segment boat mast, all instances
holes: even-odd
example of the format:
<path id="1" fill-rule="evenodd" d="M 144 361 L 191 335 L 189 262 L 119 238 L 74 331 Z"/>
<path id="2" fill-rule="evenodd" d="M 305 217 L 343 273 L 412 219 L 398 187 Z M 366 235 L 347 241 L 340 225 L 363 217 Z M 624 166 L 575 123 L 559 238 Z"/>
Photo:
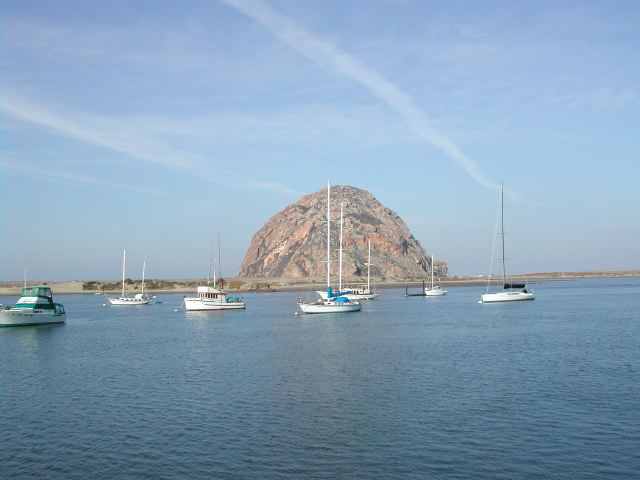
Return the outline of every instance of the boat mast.
<path id="1" fill-rule="evenodd" d="M 501 182 L 501 226 L 502 248 L 502 258 L 503 280 L 503 290 L 506 283 L 505 253 L 504 230 L 504 196 L 503 185 Z"/>
<path id="2" fill-rule="evenodd" d="M 26 273 L 26 268 L 24 268 L 24 288 L 28 287 L 27 286 Z"/>
<path id="3" fill-rule="evenodd" d="M 370 276 L 371 256 L 371 242 L 369 237 L 368 242 L 368 261 L 367 265 L 368 269 L 367 278 L 367 293 L 370 293 Z"/>
<path id="4" fill-rule="evenodd" d="M 342 248 L 343 232 L 343 202 L 341 202 L 340 207 L 340 226 L 339 249 L 339 292 L 342 292 L 342 268 L 343 252 Z"/>
<path id="5" fill-rule="evenodd" d="M 431 289 L 433 289 L 434 285 L 434 259 L 432 254 L 431 259 Z"/>
<path id="6" fill-rule="evenodd" d="M 126 296 L 125 295 L 125 275 L 126 255 L 126 247 L 123 252 L 123 256 L 122 273 L 122 297 Z"/>
<path id="7" fill-rule="evenodd" d="M 143 261 L 142 281 L 142 289 L 141 293 L 143 297 L 144 295 L 144 287 L 145 273 L 146 261 Z"/>
<path id="8" fill-rule="evenodd" d="M 327 289 L 329 289 L 331 285 L 330 284 L 330 181 L 327 184 Z"/>

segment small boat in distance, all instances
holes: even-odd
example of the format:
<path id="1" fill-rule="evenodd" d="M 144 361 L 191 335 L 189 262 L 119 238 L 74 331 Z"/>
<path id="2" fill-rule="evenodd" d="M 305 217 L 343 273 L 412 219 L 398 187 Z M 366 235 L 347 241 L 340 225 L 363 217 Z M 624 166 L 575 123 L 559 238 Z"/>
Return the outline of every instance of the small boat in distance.
<path id="1" fill-rule="evenodd" d="M 126 250 L 125 248 L 123 253 L 122 276 L 122 291 L 120 297 L 107 297 L 107 298 L 111 305 L 117 306 L 126 305 L 148 305 L 156 296 L 150 296 L 145 294 L 144 289 L 145 272 L 146 262 L 143 262 L 142 283 L 141 293 L 134 295 L 133 297 L 125 295 L 125 281 L 126 259 Z"/>
<path id="2" fill-rule="evenodd" d="M 335 313 L 342 313 L 360 311 L 362 307 L 358 301 L 352 301 L 341 293 L 333 293 L 331 286 L 331 278 L 330 231 L 330 185 L 328 182 L 327 187 L 327 287 L 326 296 L 319 294 L 319 299 L 315 302 L 308 302 L 298 301 L 298 306 L 303 313 L 308 314 Z M 340 238 L 339 261 L 339 292 L 341 291 L 342 259 L 342 219 L 343 207 L 341 203 L 341 221 Z"/>
<path id="3" fill-rule="evenodd" d="M 13 307 L 3 308 L 0 312 L 0 327 L 23 326 L 53 324 L 64 323 L 66 319 L 66 314 L 63 305 L 59 304 L 53 302 L 51 288 L 47 286 L 36 286 L 26 287 L 22 288 L 21 296 Z"/>
<path id="4" fill-rule="evenodd" d="M 442 287 L 438 285 L 434 286 L 434 259 L 432 254 L 431 259 L 431 286 L 424 289 L 425 296 L 443 296 L 447 294 L 447 290 L 443 289 Z"/>
<path id="5" fill-rule="evenodd" d="M 216 266 L 212 266 L 213 262 L 213 254 L 210 266 L 210 275 L 212 272 L 213 281 L 210 281 L 208 276 L 206 285 L 198 286 L 195 297 L 185 297 L 183 302 L 186 311 L 203 311 L 234 310 L 245 309 L 245 303 L 242 298 L 234 297 L 228 297 L 224 289 L 224 281 L 221 277 L 216 283 Z M 220 267 L 220 238 L 218 234 L 218 264 Z M 220 289 L 216 288 L 217 283 L 220 283 Z"/>
<path id="6" fill-rule="evenodd" d="M 487 285 L 487 292 L 481 296 L 479 303 L 496 303 L 518 301 L 535 300 L 535 293 L 526 289 L 526 283 L 516 283 L 507 281 L 505 261 L 504 220 L 504 188 L 501 183 L 500 196 L 500 208 L 501 230 L 502 258 L 502 278 L 503 290 L 499 292 L 493 293 L 488 292 L 492 275 L 489 275 Z"/>
<path id="7" fill-rule="evenodd" d="M 353 288 L 347 287 L 342 289 L 338 294 L 339 296 L 343 296 L 351 300 L 372 300 L 378 297 L 380 294 L 371 290 L 370 285 L 371 248 L 371 242 L 369 238 L 368 245 L 368 254 L 367 273 L 367 284 L 359 288 Z M 318 295 L 323 299 L 327 299 L 327 291 L 317 291 Z"/>

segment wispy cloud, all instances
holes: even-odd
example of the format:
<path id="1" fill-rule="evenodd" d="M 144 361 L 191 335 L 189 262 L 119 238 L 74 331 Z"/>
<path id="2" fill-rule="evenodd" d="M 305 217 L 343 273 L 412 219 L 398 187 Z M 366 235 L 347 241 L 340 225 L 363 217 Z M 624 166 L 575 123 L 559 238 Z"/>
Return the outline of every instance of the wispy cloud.
<path id="1" fill-rule="evenodd" d="M 116 119 L 67 111 L 63 114 L 55 113 L 48 109 L 9 92 L 5 92 L 0 102 L 0 109 L 14 117 L 51 130 L 59 134 L 87 143 L 112 150 L 132 158 L 168 168 L 178 172 L 234 188 L 258 188 L 296 196 L 301 192 L 276 182 L 241 177 L 232 172 L 216 167 L 214 174 L 212 160 L 203 156 L 173 147 L 159 140 L 147 131 L 144 126 L 125 119 Z"/>
<path id="2" fill-rule="evenodd" d="M 259 23 L 269 32 L 283 41 L 301 54 L 331 71 L 347 77 L 359 84 L 385 103 L 390 108 L 401 116 L 409 128 L 420 138 L 444 152 L 453 162 L 464 170 L 474 181 L 483 186 L 493 188 L 497 186 L 482 173 L 479 167 L 453 140 L 433 126 L 427 114 L 419 108 L 408 94 L 376 71 L 356 58 L 327 41 L 306 31 L 292 20 L 277 12 L 267 4 L 260 1 L 222 0 L 226 4 Z"/>
<path id="3" fill-rule="evenodd" d="M 45 181 L 67 185 L 79 185 L 86 186 L 99 185 L 107 188 L 164 197 L 185 202 L 199 206 L 210 207 L 220 207 L 217 204 L 206 200 L 197 199 L 176 194 L 169 193 L 164 190 L 110 182 L 88 175 L 72 172 L 63 171 L 59 169 L 43 169 L 42 166 L 30 162 L 8 158 L 3 158 L 0 162 L 0 167 L 5 170 L 20 174 L 26 175 L 31 178 L 39 178 Z"/>

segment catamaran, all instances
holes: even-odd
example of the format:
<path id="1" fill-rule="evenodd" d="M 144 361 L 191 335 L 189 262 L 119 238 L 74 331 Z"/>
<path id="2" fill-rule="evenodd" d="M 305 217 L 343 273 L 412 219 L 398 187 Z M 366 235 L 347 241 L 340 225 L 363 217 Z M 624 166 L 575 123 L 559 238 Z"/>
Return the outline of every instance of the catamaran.
<path id="1" fill-rule="evenodd" d="M 433 254 L 431 257 L 431 283 L 430 287 L 424 288 L 425 296 L 443 296 L 447 294 L 447 290 L 443 289 L 441 286 L 437 285 L 434 286 L 434 267 L 435 269 Z"/>
<path id="2" fill-rule="evenodd" d="M 308 314 L 331 313 L 342 313 L 360 311 L 362 307 L 358 301 L 352 301 L 341 293 L 333 293 L 331 286 L 331 266 L 330 243 L 330 182 L 327 185 L 327 286 L 326 297 L 319 295 L 319 299 L 316 302 L 310 303 L 299 301 L 298 306 L 303 313 Z M 339 261 L 339 288 L 338 292 L 342 290 L 342 235 L 343 213 L 343 206 L 341 203 L 341 219 L 340 238 Z"/>
<path id="3" fill-rule="evenodd" d="M 66 319 L 66 314 L 63 305 L 53 302 L 51 288 L 47 286 L 36 286 L 26 287 L 22 288 L 21 296 L 13 307 L 8 307 L 0 310 L 0 327 L 38 325 L 64 323 Z"/>
<path id="4" fill-rule="evenodd" d="M 120 297 L 107 297 L 107 298 L 111 305 L 147 305 L 156 297 L 145 294 L 144 289 L 145 274 L 146 262 L 143 262 L 142 283 L 141 293 L 134 295 L 133 297 L 125 295 L 125 281 L 126 259 L 126 250 L 125 248 L 123 253 L 122 276 L 122 291 Z"/>
<path id="5" fill-rule="evenodd" d="M 500 196 L 500 209 L 501 231 L 502 257 L 502 278 L 503 290 L 495 293 L 489 293 L 489 289 L 491 278 L 490 274 L 487 284 L 487 289 L 486 293 L 482 295 L 479 303 L 493 303 L 519 301 L 534 300 L 535 296 L 534 292 L 526 289 L 526 283 L 517 283 L 508 281 L 506 271 L 505 261 L 504 220 L 504 188 L 501 183 Z"/>

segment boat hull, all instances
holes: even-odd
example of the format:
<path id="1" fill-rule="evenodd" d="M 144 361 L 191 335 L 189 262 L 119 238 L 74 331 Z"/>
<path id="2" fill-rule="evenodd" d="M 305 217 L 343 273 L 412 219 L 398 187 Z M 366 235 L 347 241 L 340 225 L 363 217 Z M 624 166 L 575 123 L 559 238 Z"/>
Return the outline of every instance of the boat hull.
<path id="1" fill-rule="evenodd" d="M 306 314 L 338 313 L 355 312 L 361 310 L 362 306 L 358 303 L 345 303 L 322 302 L 307 304 L 302 303 L 298 305 L 302 312 Z"/>
<path id="2" fill-rule="evenodd" d="M 122 297 L 117 298 L 107 297 L 107 298 L 111 305 L 118 306 L 124 306 L 147 305 L 151 302 L 152 298 L 146 298 L 138 299 L 134 298 Z"/>
<path id="3" fill-rule="evenodd" d="M 425 288 L 425 296 L 432 297 L 439 296 L 443 296 L 447 294 L 447 290 L 445 290 L 439 287 L 436 287 L 432 288 Z"/>
<path id="4" fill-rule="evenodd" d="M 229 302 L 209 301 L 205 299 L 197 298 L 184 298 L 185 311 L 207 311 L 230 310 L 236 310 L 245 309 L 245 302 Z"/>
<path id="5" fill-rule="evenodd" d="M 481 303 L 498 303 L 520 301 L 534 300 L 535 296 L 533 292 L 500 292 L 496 293 L 491 293 L 483 294 L 481 298 Z"/>
<path id="6" fill-rule="evenodd" d="M 365 293 L 357 293 L 353 292 L 349 293 L 339 294 L 339 296 L 347 298 L 351 301 L 368 300 L 373 300 L 381 294 L 375 292 Z M 321 299 L 326 301 L 328 298 L 328 294 L 326 290 L 322 291 L 315 291 Z"/>
<path id="7" fill-rule="evenodd" d="M 25 311 L 25 309 L 9 309 L 7 310 L 0 311 L 0 327 L 27 326 L 54 324 L 64 323 L 66 320 L 66 314 L 58 314 L 46 312 L 41 312 Z"/>

